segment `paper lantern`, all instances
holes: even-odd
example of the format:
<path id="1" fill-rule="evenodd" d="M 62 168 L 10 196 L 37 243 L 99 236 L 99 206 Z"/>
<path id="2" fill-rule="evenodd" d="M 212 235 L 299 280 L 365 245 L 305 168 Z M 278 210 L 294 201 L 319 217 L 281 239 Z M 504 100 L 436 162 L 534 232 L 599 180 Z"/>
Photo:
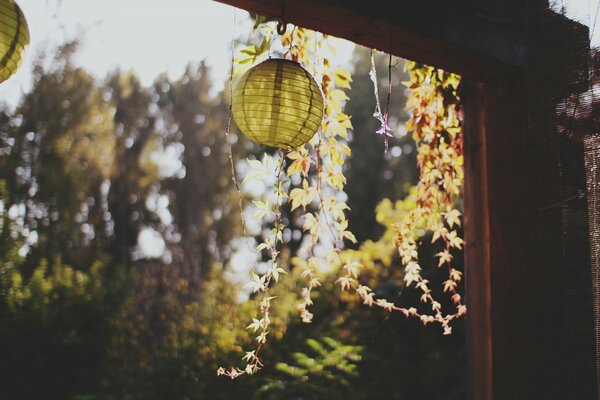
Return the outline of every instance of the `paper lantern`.
<path id="1" fill-rule="evenodd" d="M 23 53 L 30 41 L 27 23 L 18 5 L 12 0 L 0 0 L 0 83 L 5 81 L 15 73 L 22 61 Z"/>
<path id="2" fill-rule="evenodd" d="M 244 74 L 236 86 L 233 98 L 232 110 L 235 121 L 240 130 L 258 144 L 285 149 L 289 149 L 302 145 L 311 139 L 320 127 L 323 116 L 323 97 L 319 87 L 311 75 L 299 64 L 293 61 L 282 59 L 269 59 L 252 68 Z"/>

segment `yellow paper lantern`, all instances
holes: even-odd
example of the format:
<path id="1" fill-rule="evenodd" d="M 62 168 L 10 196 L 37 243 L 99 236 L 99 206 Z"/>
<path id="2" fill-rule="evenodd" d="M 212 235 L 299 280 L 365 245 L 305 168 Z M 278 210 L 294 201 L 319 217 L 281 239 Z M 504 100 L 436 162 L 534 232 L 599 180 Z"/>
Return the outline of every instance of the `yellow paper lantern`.
<path id="1" fill-rule="evenodd" d="M 24 50 L 28 46 L 30 39 L 27 23 L 19 6 L 12 0 L 0 0 L 0 83 L 5 81 L 13 75 L 21 64 Z"/>
<path id="2" fill-rule="evenodd" d="M 233 98 L 232 110 L 235 121 L 240 130 L 258 144 L 285 149 L 289 149 L 302 145 L 311 139 L 320 127 L 323 116 L 323 97 L 319 87 L 311 75 L 299 64 L 293 61 L 282 59 L 269 59 L 252 68 L 244 74 L 236 86 Z"/>

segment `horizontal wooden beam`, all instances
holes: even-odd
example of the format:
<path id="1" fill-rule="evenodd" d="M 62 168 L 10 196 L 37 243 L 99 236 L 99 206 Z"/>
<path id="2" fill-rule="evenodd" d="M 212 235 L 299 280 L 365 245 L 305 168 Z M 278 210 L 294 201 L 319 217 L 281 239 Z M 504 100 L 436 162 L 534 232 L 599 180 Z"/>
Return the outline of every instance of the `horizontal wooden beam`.
<path id="1" fill-rule="evenodd" d="M 393 2 L 382 0 L 358 1 L 319 0 L 218 0 L 217 1 L 269 17 L 284 17 L 287 22 L 343 38 L 368 47 L 388 52 L 392 54 L 476 78 L 500 72 L 525 70 L 527 66 L 527 46 L 525 28 L 516 21 L 508 21 L 478 12 L 464 0 L 455 2 L 450 6 L 440 1 L 408 2 L 400 7 Z"/>

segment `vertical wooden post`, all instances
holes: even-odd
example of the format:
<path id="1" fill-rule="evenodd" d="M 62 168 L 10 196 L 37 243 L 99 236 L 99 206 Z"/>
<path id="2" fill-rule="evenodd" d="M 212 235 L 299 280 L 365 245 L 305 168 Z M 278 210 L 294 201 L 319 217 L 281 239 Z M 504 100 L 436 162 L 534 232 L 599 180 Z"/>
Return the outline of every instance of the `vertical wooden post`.
<path id="1" fill-rule="evenodd" d="M 469 313 L 467 319 L 468 341 L 467 345 L 468 357 L 469 399 L 492 400 L 492 350 L 490 259 L 490 245 L 488 217 L 488 196 L 486 158 L 487 147 L 486 138 L 483 84 L 465 80 L 463 80 L 462 97 L 465 117 L 464 127 L 465 189 L 464 195 L 465 213 L 464 219 L 466 244 L 465 248 L 466 290 Z"/>
<path id="2" fill-rule="evenodd" d="M 464 130 L 465 134 L 465 251 L 468 315 L 468 370 L 470 386 L 470 398 L 479 400 L 528 398 L 532 385 L 527 380 L 535 328 L 532 320 L 528 319 L 532 314 L 532 300 L 535 296 L 529 282 L 534 281 L 535 271 L 528 262 L 527 247 L 531 243 L 527 238 L 529 195 L 526 140 L 527 136 L 526 92 L 523 80 L 516 77 L 480 83 L 469 81 L 464 82 L 463 102 L 465 110 Z"/>
<path id="3" fill-rule="evenodd" d="M 481 77 L 481 83 L 465 80 L 463 99 L 465 115 L 465 250 L 468 316 L 468 336 L 470 399 L 490 400 L 547 398 L 582 399 L 594 398 L 597 367 L 594 363 L 594 337 L 590 264 L 584 165 L 582 144 L 575 130 L 577 117 L 583 120 L 586 114 L 582 108 L 577 116 L 571 104 L 586 90 L 586 62 L 589 52 L 585 45 L 587 30 L 548 9 L 546 4 L 540 4 L 530 12 L 529 70 L 525 72 Z"/>

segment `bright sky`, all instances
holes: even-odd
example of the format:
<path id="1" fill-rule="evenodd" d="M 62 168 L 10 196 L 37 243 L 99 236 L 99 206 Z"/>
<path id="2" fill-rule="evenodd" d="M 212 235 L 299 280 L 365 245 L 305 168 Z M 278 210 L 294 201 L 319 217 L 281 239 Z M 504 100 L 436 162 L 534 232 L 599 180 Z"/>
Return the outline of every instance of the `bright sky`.
<path id="1" fill-rule="evenodd" d="M 600 9 L 600 0 L 551 0 L 551 4 L 554 10 L 560 11 L 562 7 L 568 17 L 590 27 L 590 31 L 595 30 L 591 33 L 592 45 L 595 46 L 600 45 L 600 22 L 597 17 Z"/>
<path id="2" fill-rule="evenodd" d="M 208 0 L 106 0 L 102 1 L 82 0 L 20 0 L 19 4 L 27 19 L 31 35 L 31 44 L 22 67 L 15 76 L 0 86 L 0 96 L 13 105 L 21 90 L 28 87 L 31 62 L 39 51 L 55 46 L 72 37 L 79 37 L 83 44 L 76 61 L 99 77 L 116 67 L 135 70 L 145 84 L 150 84 L 157 75 L 165 71 L 174 78 L 181 74 L 188 62 L 205 59 L 213 67 L 215 80 L 221 81 L 226 78 L 233 24 L 233 8 Z M 246 13 L 238 11 L 239 19 Z"/>
<path id="3" fill-rule="evenodd" d="M 150 84 L 158 74 L 166 71 L 172 79 L 180 76 L 189 62 L 196 62 L 205 59 L 212 68 L 214 82 L 224 82 L 227 77 L 231 55 L 231 41 L 233 33 L 234 8 L 209 0 L 18 0 L 28 22 L 31 35 L 31 44 L 22 67 L 14 76 L 0 86 L 0 99 L 14 105 L 22 90 L 26 90 L 29 86 L 31 62 L 39 51 L 61 43 L 65 40 L 77 36 L 84 42 L 76 61 L 100 78 L 118 65 L 123 69 L 133 69 L 145 84 Z M 245 11 L 237 10 L 236 35 L 247 34 L 251 28 Z M 337 52 L 341 63 L 347 63 L 350 59 L 353 46 L 348 42 L 340 40 L 342 48 Z"/>

